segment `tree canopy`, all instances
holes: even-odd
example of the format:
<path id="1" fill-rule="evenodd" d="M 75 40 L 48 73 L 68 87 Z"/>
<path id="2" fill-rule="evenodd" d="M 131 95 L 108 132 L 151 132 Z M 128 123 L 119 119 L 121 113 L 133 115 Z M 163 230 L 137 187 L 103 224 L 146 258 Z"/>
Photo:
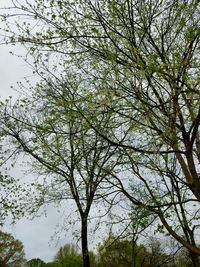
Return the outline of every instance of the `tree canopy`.
<path id="1" fill-rule="evenodd" d="M 5 267 L 11 266 L 14 267 L 21 267 L 25 262 L 25 257 L 23 245 L 19 240 L 14 239 L 14 238 L 11 234 L 1 231 L 0 232 L 0 266 Z"/>
<path id="2" fill-rule="evenodd" d="M 44 267 L 46 265 L 45 262 L 38 258 L 33 258 L 35 259 L 32 259 L 28 261 L 27 261 L 25 266 L 28 267 Z"/>
<path id="3" fill-rule="evenodd" d="M 7 42 L 24 44 L 33 57 L 36 71 L 45 82 L 32 89 L 33 98 L 38 95 L 44 98 L 44 89 L 51 97 L 51 105 L 44 101 L 45 107 L 38 100 L 19 104 L 10 109 L 5 105 L 1 116 L 2 134 L 12 137 L 13 143 L 19 145 L 21 150 L 32 156 L 50 172 L 68 179 L 68 172 L 62 170 L 61 165 L 71 169 L 62 153 L 64 147 L 68 149 L 66 143 L 60 142 L 66 122 L 66 113 L 73 120 L 74 114 L 78 115 L 75 130 L 75 142 L 80 146 L 81 135 L 77 126 L 83 125 L 82 134 L 89 136 L 92 152 L 94 145 L 93 138 L 90 138 L 90 132 L 94 134 L 98 144 L 95 155 L 102 155 L 99 150 L 103 149 L 103 158 L 108 155 L 109 164 L 101 169 L 103 176 L 107 176 L 110 186 L 126 197 L 129 202 L 158 217 L 157 224 L 159 231 L 165 231 L 189 251 L 194 266 L 199 266 L 200 251 L 197 238 L 199 220 L 200 182 L 199 170 L 200 158 L 200 137 L 199 133 L 200 115 L 199 68 L 199 1 L 165 1 L 161 0 L 145 1 L 128 0 L 116 1 L 58 1 L 36 0 L 30 3 L 26 0 L 23 5 L 14 0 L 13 7 L 7 17 Z M 11 19 L 20 14 L 20 19 L 16 23 L 18 28 L 13 35 L 12 23 L 9 24 L 9 14 Z M 87 170 L 91 159 L 86 156 L 87 164 L 78 165 L 76 171 Z M 85 159 L 85 153 L 78 151 L 78 155 Z M 70 157 L 74 156 L 74 147 L 69 153 Z M 74 179 L 79 182 L 82 172 Z M 79 93 L 75 101 L 73 92 Z M 65 114 L 64 119 L 60 115 L 61 110 Z M 102 166 L 102 157 L 97 166 Z M 72 195 L 77 203 L 77 194 Z M 52 108 L 56 102 L 56 111 Z M 73 72 L 73 77 L 68 75 Z M 84 152 L 84 146 L 80 151 Z M 78 183 L 81 189 L 82 183 Z"/>

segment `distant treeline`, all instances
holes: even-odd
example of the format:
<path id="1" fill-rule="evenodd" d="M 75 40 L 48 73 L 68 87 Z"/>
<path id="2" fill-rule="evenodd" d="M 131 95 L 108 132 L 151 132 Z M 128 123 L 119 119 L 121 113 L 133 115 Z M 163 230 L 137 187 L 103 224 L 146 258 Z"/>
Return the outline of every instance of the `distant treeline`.
<path id="1" fill-rule="evenodd" d="M 121 239 L 112 235 L 111 235 L 101 244 L 97 248 L 96 252 L 90 251 L 91 265 L 93 267 L 162 267 L 190 267 L 191 265 L 189 258 L 186 251 L 180 249 L 169 253 L 166 252 L 167 248 L 165 243 L 160 240 L 152 238 L 148 243 L 148 245 L 138 244 L 126 239 Z M 39 259 L 31 259 L 26 263 L 26 267 L 83 267 L 82 258 L 82 254 L 75 245 L 70 244 L 66 244 L 58 250 L 52 262 L 45 263 L 45 262 Z"/>

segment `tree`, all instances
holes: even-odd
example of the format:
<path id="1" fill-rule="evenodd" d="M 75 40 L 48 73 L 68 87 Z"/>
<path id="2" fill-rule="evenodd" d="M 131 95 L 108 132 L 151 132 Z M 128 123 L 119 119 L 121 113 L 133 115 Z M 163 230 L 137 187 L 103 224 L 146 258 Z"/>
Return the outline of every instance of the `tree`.
<path id="1" fill-rule="evenodd" d="M 26 262 L 26 267 L 44 267 L 46 265 L 45 262 L 38 258 L 33 258 L 35 259 L 32 259 Z"/>
<path id="2" fill-rule="evenodd" d="M 25 262 L 25 260 L 24 255 L 25 257 L 23 245 L 19 240 L 15 240 L 14 238 L 11 234 L 4 232 L 0 231 L 0 266 L 5 267 L 11 266 L 16 267 L 22 267 Z"/>
<path id="3" fill-rule="evenodd" d="M 127 240 L 126 239 L 122 240 L 117 237 L 111 235 L 99 246 L 98 251 L 98 255 L 99 267 L 103 266 L 107 267 L 128 267 L 132 266 L 133 261 L 136 262 L 135 263 L 134 267 L 145 266 L 146 258 L 147 254 L 146 249 L 144 246 L 135 246 L 135 252 L 137 249 L 137 253 L 135 253 L 136 258 L 135 256 L 134 260 L 132 257 L 132 245 L 131 241 Z"/>
<path id="4" fill-rule="evenodd" d="M 81 254 L 77 251 L 76 246 L 67 244 L 60 248 L 56 255 L 54 259 L 54 261 L 60 264 L 60 266 L 67 267 L 73 266 L 74 267 L 80 267 L 84 266 L 82 264 Z"/>
<path id="5" fill-rule="evenodd" d="M 108 197 L 111 192 L 110 187 L 104 185 L 106 179 L 113 168 L 115 168 L 116 162 L 110 159 L 116 149 L 106 144 L 88 124 L 75 109 L 75 105 L 82 105 L 82 97 L 79 88 L 73 86 L 72 80 L 67 80 L 66 76 L 64 80 L 45 80 L 38 84 L 36 90 L 33 91 L 32 98 L 25 98 L 19 101 L 10 109 L 8 105 L 3 105 L 4 110 L 2 120 L 2 134 L 10 138 L 9 140 L 16 149 L 16 154 L 22 153 L 29 156 L 33 160 L 31 164 L 35 171 L 44 178 L 42 182 L 35 182 L 36 189 L 39 193 L 39 196 L 35 198 L 35 206 L 36 210 L 45 204 L 50 203 L 61 204 L 59 203 L 72 200 L 75 202 L 81 225 L 81 233 L 82 251 L 84 266 L 90 267 L 88 247 L 88 225 L 89 215 L 93 202 L 97 202 L 105 195 Z M 109 115 L 105 115 L 105 119 L 102 123 L 102 127 L 106 127 L 109 119 Z M 34 203 L 31 199 L 31 207 L 30 212 L 34 212 Z"/>
<path id="6" fill-rule="evenodd" d="M 119 149 L 127 166 L 131 166 L 133 185 L 137 184 L 135 191 L 130 193 L 130 188 L 125 188 L 122 177 L 116 177 L 115 185 L 133 203 L 156 214 L 160 219 L 162 227 L 189 251 L 194 265 L 199 266 L 200 249 L 198 247 L 195 233 L 198 222 L 198 214 L 200 195 L 199 165 L 200 161 L 199 130 L 200 118 L 198 69 L 199 65 L 199 16 L 198 11 L 199 1 L 195 0 L 187 1 L 164 1 L 160 0 L 146 1 L 137 1 L 133 0 L 123 1 L 47 1 L 35 0 L 34 4 L 27 3 L 21 6 L 18 1 L 14 1 L 16 11 L 20 10 L 26 15 L 40 21 L 40 25 L 32 31 L 32 25 L 20 25 L 20 35 L 12 34 L 10 41 L 29 44 L 31 53 L 36 57 L 36 62 L 39 66 L 42 59 L 57 54 L 60 60 L 72 64 L 87 74 L 90 93 L 90 114 L 85 114 L 81 108 L 80 113 L 96 133 L 111 145 Z M 112 120 L 116 124 L 108 127 L 99 127 L 102 113 L 112 114 Z M 174 225 L 173 215 L 178 223 Z M 142 200 L 138 198 L 142 191 Z"/>
<path id="7" fill-rule="evenodd" d="M 176 263 L 177 267 L 188 267 L 192 266 L 192 263 L 190 257 L 188 253 L 189 252 L 184 249 L 183 249 L 181 250 L 180 250 L 176 258 Z"/>
<path id="8" fill-rule="evenodd" d="M 156 238 L 151 238 L 151 239 L 147 246 L 148 246 L 148 257 L 147 255 L 148 261 L 147 259 L 148 265 L 146 266 L 153 266 L 157 267 L 162 266 L 173 266 L 172 263 L 172 257 L 166 253 L 166 247 L 162 245 L 162 240 L 154 239 Z"/>
<path id="9" fill-rule="evenodd" d="M 190 266 L 189 259 L 188 255 L 184 255 L 183 251 L 177 253 L 177 251 L 173 250 L 170 253 L 170 248 L 166 246 L 166 238 L 160 239 L 156 239 L 155 237 L 151 237 L 147 243 L 144 238 L 145 246 L 144 243 L 139 244 L 135 244 L 135 252 L 133 256 L 132 249 L 132 240 L 125 239 L 111 234 L 111 235 L 100 244 L 98 248 L 98 252 L 97 256 L 98 262 L 97 266 L 99 267 L 104 266 L 119 267 L 123 266 L 126 267 L 151 267 L 153 266 L 158 267 L 163 266 L 167 267 Z M 174 257 L 176 258 L 174 261 Z"/>

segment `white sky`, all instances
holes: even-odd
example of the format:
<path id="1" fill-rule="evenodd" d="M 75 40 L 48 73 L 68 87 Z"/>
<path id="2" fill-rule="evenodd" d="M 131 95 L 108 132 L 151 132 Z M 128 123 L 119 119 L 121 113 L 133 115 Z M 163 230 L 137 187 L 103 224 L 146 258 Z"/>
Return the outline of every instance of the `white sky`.
<path id="1" fill-rule="evenodd" d="M 35 219 L 31 221 L 24 219 L 20 221 L 15 225 L 10 225 L 8 220 L 3 229 L 13 234 L 13 236 L 23 242 L 27 259 L 36 258 L 40 258 L 47 262 L 52 260 L 59 247 L 73 239 L 69 236 L 65 237 L 64 233 L 62 234 L 63 238 L 61 238 L 56 247 L 54 242 L 51 241 L 51 237 L 54 236 L 55 230 L 57 230 L 56 226 L 59 222 L 60 218 L 55 208 L 52 207 L 47 210 L 47 217 L 43 216 Z M 13 86 L 17 88 L 17 81 L 22 81 L 24 77 L 32 75 L 32 72 L 29 66 L 21 59 L 15 56 L 12 56 L 9 52 L 12 48 L 18 54 L 22 48 L 18 47 L 15 48 L 2 45 L 0 47 L 0 100 L 4 99 L 11 95 L 17 99 L 18 93 L 9 87 Z M 12 172 L 15 177 L 19 177 L 22 173 L 18 165 Z M 0 0 L 0 8 L 7 4 L 9 0 Z"/>

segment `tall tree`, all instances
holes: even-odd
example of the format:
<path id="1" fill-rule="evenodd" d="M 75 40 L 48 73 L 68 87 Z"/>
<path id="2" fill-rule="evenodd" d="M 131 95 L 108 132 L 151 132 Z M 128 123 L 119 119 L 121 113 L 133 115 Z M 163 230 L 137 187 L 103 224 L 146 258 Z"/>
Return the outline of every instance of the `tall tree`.
<path id="1" fill-rule="evenodd" d="M 4 108 L 2 120 L 2 133 L 9 137 L 9 141 L 16 149 L 16 154 L 21 153 L 31 157 L 33 170 L 44 178 L 42 181 L 35 182 L 37 191 L 41 194 L 35 199 L 35 209 L 39 208 L 46 203 L 55 203 L 59 204 L 71 200 L 75 202 L 79 216 L 81 225 L 81 233 L 82 253 L 84 266 L 90 267 L 88 247 L 88 223 L 89 215 L 93 202 L 100 200 L 105 193 L 108 196 L 111 192 L 109 187 L 104 186 L 105 180 L 117 163 L 111 159 L 115 149 L 105 143 L 80 115 L 75 108 L 77 105 L 82 107 L 82 96 L 79 88 L 74 87 L 71 80 L 68 81 L 66 76 L 64 80 L 45 80 L 38 84 L 31 97 L 20 100 L 10 109 L 7 105 Z M 107 127 L 109 116 L 105 115 L 105 120 L 102 121 L 102 127 Z M 34 210 L 34 202 L 31 202 L 32 207 L 30 213 Z M 89 108 L 84 106 L 83 108 Z"/>
<path id="2" fill-rule="evenodd" d="M 34 19 L 37 23 L 34 28 L 29 24 L 22 24 L 18 22 L 20 33 L 11 34 L 11 42 L 19 42 L 29 44 L 30 51 L 35 57 L 38 67 L 43 59 L 50 61 L 51 55 L 58 55 L 59 62 L 64 67 L 68 64 L 75 64 L 86 76 L 90 85 L 87 88 L 94 101 L 90 101 L 90 114 L 86 113 L 79 109 L 82 116 L 96 133 L 107 141 L 109 145 L 120 149 L 124 162 L 131 167 L 132 179 L 136 189 L 132 194 L 130 188 L 125 188 L 121 177 L 116 177 L 116 182 L 112 184 L 121 190 L 131 202 L 151 211 L 158 215 L 163 226 L 173 237 L 189 250 L 194 266 L 199 266 L 198 257 L 200 253 L 195 235 L 198 218 L 193 216 L 193 224 L 190 216 L 191 212 L 198 213 L 200 194 L 199 166 L 200 162 L 200 140 L 199 131 L 200 117 L 198 68 L 199 68 L 199 0 L 183 1 L 165 1 L 161 0 L 145 1 L 128 0 L 116 1 L 59 1 L 35 0 L 33 4 L 26 2 L 23 6 L 17 1 L 13 1 L 16 14 L 19 9 L 22 18 L 23 14 Z M 112 114 L 112 121 L 115 125 L 111 124 L 107 127 L 99 127 L 104 114 Z M 176 216 L 179 226 L 175 225 L 169 214 Z M 142 202 L 140 196 L 138 188 L 142 188 Z M 197 203 L 197 209 L 190 206 Z"/>

